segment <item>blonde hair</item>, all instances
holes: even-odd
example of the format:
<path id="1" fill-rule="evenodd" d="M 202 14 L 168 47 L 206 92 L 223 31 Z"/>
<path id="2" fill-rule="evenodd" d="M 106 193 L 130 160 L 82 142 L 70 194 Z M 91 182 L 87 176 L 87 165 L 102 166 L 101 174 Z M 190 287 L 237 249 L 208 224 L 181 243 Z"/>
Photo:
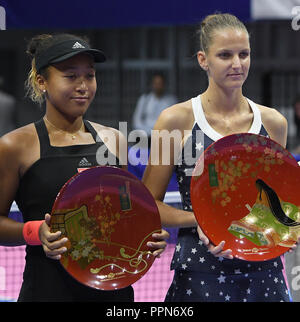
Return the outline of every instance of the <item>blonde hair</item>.
<path id="1" fill-rule="evenodd" d="M 37 82 L 37 76 L 38 74 L 35 65 L 35 59 L 33 58 L 32 62 L 32 66 L 28 74 L 27 80 L 25 82 L 25 86 L 26 96 L 30 98 L 32 101 L 37 103 L 41 106 L 44 101 L 44 94 L 40 89 Z"/>
<path id="2" fill-rule="evenodd" d="M 209 15 L 204 18 L 197 33 L 199 35 L 200 43 L 200 50 L 207 53 L 212 42 L 213 37 L 215 30 L 221 30 L 227 28 L 240 29 L 244 31 L 249 35 L 247 29 L 243 23 L 235 16 L 231 14 L 225 13 L 226 14 L 219 13 Z"/>
<path id="3" fill-rule="evenodd" d="M 47 34 L 44 34 L 33 37 L 28 44 L 26 52 L 31 59 L 31 68 L 28 74 L 27 80 L 25 82 L 25 88 L 26 94 L 32 101 L 38 103 L 40 106 L 44 101 L 45 99 L 43 91 L 39 87 L 37 80 L 37 76 L 40 74 L 47 79 L 48 74 L 46 69 L 38 73 L 36 67 L 35 60 L 35 56 L 48 47 L 52 40 L 54 36 Z"/>

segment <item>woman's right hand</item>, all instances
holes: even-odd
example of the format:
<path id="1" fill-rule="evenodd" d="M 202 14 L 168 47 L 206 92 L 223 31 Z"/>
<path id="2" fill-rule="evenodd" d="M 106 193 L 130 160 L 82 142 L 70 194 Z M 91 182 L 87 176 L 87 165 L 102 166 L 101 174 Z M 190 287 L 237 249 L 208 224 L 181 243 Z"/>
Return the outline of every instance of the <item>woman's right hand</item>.
<path id="1" fill-rule="evenodd" d="M 228 259 L 233 259 L 232 252 L 232 250 L 228 249 L 227 250 L 223 250 L 225 243 L 225 241 L 221 241 L 219 245 L 216 246 L 211 243 L 210 242 L 208 238 L 203 232 L 199 225 L 197 227 L 197 231 L 200 239 L 207 247 L 209 252 L 215 256 L 216 257 L 222 257 Z"/>
<path id="2" fill-rule="evenodd" d="M 61 237 L 61 233 L 62 232 L 58 231 L 54 233 L 51 233 L 50 228 L 50 223 L 51 217 L 50 213 L 45 215 L 45 220 L 40 227 L 39 232 L 39 236 L 42 243 L 42 246 L 45 253 L 47 257 L 58 260 L 61 258 L 61 254 L 62 254 L 67 251 L 65 244 L 68 240 L 66 237 L 60 238 Z"/>

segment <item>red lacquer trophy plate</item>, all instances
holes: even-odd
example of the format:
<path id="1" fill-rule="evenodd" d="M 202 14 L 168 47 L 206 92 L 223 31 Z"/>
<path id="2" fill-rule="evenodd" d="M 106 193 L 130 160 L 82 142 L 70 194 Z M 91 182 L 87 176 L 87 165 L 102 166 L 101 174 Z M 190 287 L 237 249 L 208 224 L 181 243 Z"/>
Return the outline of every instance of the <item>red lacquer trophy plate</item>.
<path id="1" fill-rule="evenodd" d="M 300 168 L 293 156 L 285 149 L 274 141 L 261 135 L 245 133 L 226 136 L 214 143 L 205 150 L 199 159 L 194 170 L 191 182 L 191 199 L 194 212 L 199 225 L 213 244 L 218 245 L 221 241 L 225 241 L 224 249 L 232 249 L 233 256 L 240 259 L 250 261 L 265 261 L 281 255 L 292 247 L 300 236 Z"/>
<path id="2" fill-rule="evenodd" d="M 78 281 L 90 287 L 103 290 L 113 290 L 126 287 L 132 284 L 142 277 L 149 269 L 154 261 L 150 248 L 146 245 L 148 241 L 153 241 L 152 234 L 161 231 L 161 224 L 158 209 L 152 196 L 145 186 L 133 175 L 126 171 L 119 168 L 98 166 L 86 170 L 73 176 L 62 188 L 58 194 L 51 213 L 51 231 L 60 230 L 69 240 L 66 245 L 68 250 L 62 256 L 60 261 L 64 268 Z"/>

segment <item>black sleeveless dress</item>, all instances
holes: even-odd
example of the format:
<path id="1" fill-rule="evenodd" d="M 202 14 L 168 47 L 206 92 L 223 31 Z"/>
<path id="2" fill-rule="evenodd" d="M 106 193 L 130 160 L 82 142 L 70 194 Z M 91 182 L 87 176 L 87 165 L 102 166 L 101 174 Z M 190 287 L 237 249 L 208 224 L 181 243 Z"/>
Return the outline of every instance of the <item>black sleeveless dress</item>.
<path id="1" fill-rule="evenodd" d="M 43 220 L 46 213 L 50 213 L 57 194 L 66 181 L 67 181 L 82 168 L 86 168 L 98 165 L 96 157 L 97 151 L 104 143 L 97 139 L 97 133 L 88 121 L 84 121 L 86 129 L 90 132 L 96 142 L 92 144 L 58 147 L 51 146 L 50 143 L 47 129 L 43 120 L 39 120 L 35 125 L 38 135 L 40 143 L 40 159 L 35 162 L 21 178 L 15 201 L 23 215 L 24 222 L 35 220 Z M 79 283 L 64 270 L 59 261 L 47 258 L 41 246 L 33 246 L 27 245 L 26 250 L 26 263 L 23 277 L 23 281 L 18 301 L 97 301 L 102 302 L 106 301 L 110 302 L 117 301 L 133 301 L 133 289 L 131 286 L 120 290 L 112 291 L 102 291 L 90 288 Z M 107 157 L 116 159 L 116 166 L 120 167 L 118 159 L 107 150 Z"/>

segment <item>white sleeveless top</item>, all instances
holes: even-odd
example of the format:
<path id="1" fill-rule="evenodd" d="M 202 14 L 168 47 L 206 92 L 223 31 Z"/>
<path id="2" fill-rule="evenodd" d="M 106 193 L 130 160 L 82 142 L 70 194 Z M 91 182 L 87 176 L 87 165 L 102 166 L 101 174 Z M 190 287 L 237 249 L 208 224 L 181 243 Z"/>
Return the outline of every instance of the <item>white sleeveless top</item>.
<path id="1" fill-rule="evenodd" d="M 205 116 L 203 109 L 200 94 L 196 97 L 192 98 L 192 104 L 195 121 L 198 125 L 201 130 L 211 139 L 214 141 L 216 141 L 222 138 L 223 136 L 212 128 L 208 122 Z M 253 121 L 251 127 L 248 132 L 249 133 L 255 134 L 259 134 L 261 130 L 262 123 L 260 110 L 254 102 L 247 98 L 246 98 L 252 110 L 254 116 Z"/>

